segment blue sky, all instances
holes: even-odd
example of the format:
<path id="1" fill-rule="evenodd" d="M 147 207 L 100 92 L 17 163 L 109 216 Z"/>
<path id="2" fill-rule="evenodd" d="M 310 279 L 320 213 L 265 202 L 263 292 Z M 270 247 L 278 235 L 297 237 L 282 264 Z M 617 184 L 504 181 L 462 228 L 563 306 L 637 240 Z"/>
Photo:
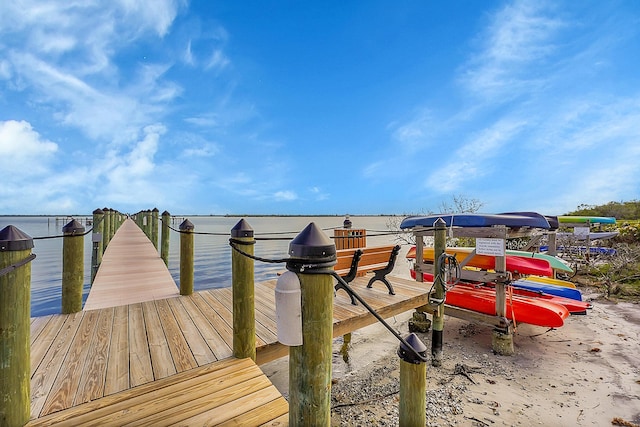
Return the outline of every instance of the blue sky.
<path id="1" fill-rule="evenodd" d="M 457 195 L 483 202 L 482 212 L 529 210 L 560 215 L 581 205 L 640 199 L 640 4 L 636 1 L 343 1 L 315 2 L 283 1 L 191 1 L 150 0 L 78 1 L 15 0 L 0 2 L 0 214 L 83 213 L 107 206 L 127 213 L 155 207 L 176 214 L 346 214 L 417 213 L 434 211 Z"/>

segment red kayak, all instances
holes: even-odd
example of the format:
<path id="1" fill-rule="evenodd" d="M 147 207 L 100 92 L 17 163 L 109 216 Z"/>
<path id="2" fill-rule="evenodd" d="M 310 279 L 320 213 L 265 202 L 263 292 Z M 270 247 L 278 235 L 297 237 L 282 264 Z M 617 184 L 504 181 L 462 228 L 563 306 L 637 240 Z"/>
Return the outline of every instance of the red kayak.
<path id="1" fill-rule="evenodd" d="M 586 314 L 587 310 L 593 308 L 590 303 L 548 294 L 541 292 L 533 291 L 514 287 L 513 292 L 514 296 L 523 297 L 531 299 L 539 299 L 563 306 L 568 310 L 570 314 Z M 465 286 L 475 290 L 493 293 L 495 296 L 495 285 L 490 283 L 486 284 L 480 284 L 463 282 L 459 282 L 456 286 L 464 287 Z M 429 273 L 423 273 L 424 281 L 431 282 L 433 281 L 433 275 Z M 415 271 L 411 269 L 411 275 L 415 280 Z"/>
<path id="2" fill-rule="evenodd" d="M 517 296 L 507 297 L 506 317 L 519 323 L 526 323 L 539 326 L 548 327 L 561 327 L 564 323 L 564 319 L 569 316 L 569 312 L 564 306 L 540 299 L 533 299 Z M 446 304 L 490 315 L 495 315 L 496 311 L 495 292 L 489 292 L 458 285 L 446 291 Z"/>
<path id="3" fill-rule="evenodd" d="M 548 261 L 544 259 L 534 258 L 528 256 L 506 255 L 506 269 L 511 272 L 523 275 L 534 275 L 552 277 L 554 276 L 553 270 Z M 495 270 L 495 257 L 486 255 L 481 255 L 475 254 L 466 265 L 486 270 Z M 447 254 L 455 256 L 458 262 L 462 262 L 475 248 L 448 247 L 446 249 Z M 424 247 L 423 252 L 424 261 L 434 262 L 434 251 L 433 247 Z M 414 245 L 407 253 L 406 258 L 411 259 L 416 259 L 416 249 Z"/>

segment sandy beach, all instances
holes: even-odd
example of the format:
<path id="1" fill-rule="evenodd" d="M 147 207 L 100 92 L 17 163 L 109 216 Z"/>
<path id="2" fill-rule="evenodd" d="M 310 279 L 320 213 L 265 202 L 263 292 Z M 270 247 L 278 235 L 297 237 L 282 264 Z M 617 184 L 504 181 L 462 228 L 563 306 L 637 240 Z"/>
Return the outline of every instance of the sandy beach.
<path id="1" fill-rule="evenodd" d="M 491 349 L 491 327 L 446 316 L 443 365 L 438 368 L 427 365 L 427 426 L 575 426 L 640 425 L 640 304 L 616 303 L 584 293 L 595 305 L 586 315 L 570 316 L 563 327 L 551 330 L 526 324 L 518 325 L 514 340 L 515 356 L 494 355 Z M 347 358 L 341 354 L 342 338 L 334 339 L 332 402 L 332 426 L 398 425 L 399 358 L 396 354 L 398 342 L 382 325 L 373 325 L 353 333 Z M 288 360 L 284 358 L 262 367 L 284 396 L 288 395 Z M 408 333 L 407 321 L 411 312 L 389 319 L 390 324 L 404 336 Z M 431 331 L 418 335 L 430 349 Z"/>

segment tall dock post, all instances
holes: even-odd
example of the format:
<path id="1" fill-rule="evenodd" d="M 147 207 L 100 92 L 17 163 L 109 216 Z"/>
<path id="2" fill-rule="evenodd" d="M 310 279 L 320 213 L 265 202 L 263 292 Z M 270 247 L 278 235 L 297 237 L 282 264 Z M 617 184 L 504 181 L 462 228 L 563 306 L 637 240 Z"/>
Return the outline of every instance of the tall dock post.
<path id="1" fill-rule="evenodd" d="M 170 226 L 171 216 L 169 212 L 165 210 L 162 214 L 161 219 L 162 219 L 161 236 L 161 257 L 166 265 L 169 266 L 170 234 Z"/>
<path id="2" fill-rule="evenodd" d="M 103 251 L 102 241 L 103 237 L 103 232 L 104 212 L 100 209 L 93 210 L 93 223 L 92 244 L 91 281 L 93 283 L 95 276 L 102 261 Z"/>
<path id="3" fill-rule="evenodd" d="M 250 358 L 255 361 L 256 355 L 255 306 L 254 263 L 253 259 L 233 250 L 232 255 L 232 284 L 233 306 L 233 353 L 236 358 Z M 246 220 L 242 219 L 231 229 L 231 241 L 241 250 L 250 255 L 254 255 L 254 231 Z"/>
<path id="4" fill-rule="evenodd" d="M 433 314 L 432 325 L 432 345 L 431 349 L 432 357 L 431 364 L 435 367 L 441 366 L 442 362 L 443 339 L 444 323 L 444 288 L 445 284 L 439 271 L 435 271 L 437 266 L 439 257 L 446 251 L 446 222 L 439 217 L 434 224 L 434 284 L 435 293 L 433 298 L 439 302 Z"/>
<path id="5" fill-rule="evenodd" d="M 106 207 L 102 209 L 104 213 L 103 222 L 103 233 L 102 244 L 103 254 L 105 250 L 106 251 L 108 244 L 110 240 L 111 232 L 110 230 L 111 226 L 109 214 L 110 209 Z"/>
<path id="6" fill-rule="evenodd" d="M 397 351 L 400 358 L 400 381 L 399 404 L 399 426 L 403 427 L 422 426 L 426 426 L 426 363 L 420 359 L 402 343 Z M 416 334 L 412 333 L 404 340 L 414 349 L 419 352 L 421 356 L 425 357 L 427 348 L 423 342 L 418 338 Z"/>
<path id="7" fill-rule="evenodd" d="M 33 239 L 14 226 L 10 225 L 0 231 L 0 403 L 0 426 L 23 426 L 29 421 L 31 408 L 30 381 L 30 300 L 31 266 L 29 262 L 36 256 L 31 254 Z"/>
<path id="8" fill-rule="evenodd" d="M 179 225 L 180 235 L 180 295 L 190 295 L 193 293 L 194 283 L 194 225 L 187 218 Z"/>
<path id="9" fill-rule="evenodd" d="M 336 252 L 335 245 L 314 223 L 310 223 L 290 244 L 289 251 L 291 258 L 287 263 L 287 269 L 296 273 L 300 281 L 302 308 L 302 345 L 289 347 L 289 425 L 294 426 L 330 426 L 331 413 L 330 408 L 331 388 L 333 300 L 333 277 L 328 274 L 313 274 L 332 270 L 332 266 L 336 264 Z"/>
<path id="10" fill-rule="evenodd" d="M 84 238 L 83 234 L 86 229 L 76 220 L 72 220 L 63 227 L 63 261 L 62 284 L 62 313 L 66 314 L 78 312 L 82 310 L 82 297 L 84 274 Z"/>
<path id="11" fill-rule="evenodd" d="M 158 230 L 159 210 L 155 207 L 151 212 L 151 240 L 154 245 L 155 248 L 158 249 Z"/>

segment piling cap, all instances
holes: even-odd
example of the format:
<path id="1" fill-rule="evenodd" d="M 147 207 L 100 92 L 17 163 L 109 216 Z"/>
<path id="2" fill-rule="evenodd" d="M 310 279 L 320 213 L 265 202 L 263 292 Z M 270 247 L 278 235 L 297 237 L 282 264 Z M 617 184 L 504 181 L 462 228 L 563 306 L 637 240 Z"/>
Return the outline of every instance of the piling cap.
<path id="1" fill-rule="evenodd" d="M 446 223 L 442 218 L 439 218 L 434 222 L 433 226 L 437 228 L 446 228 Z"/>
<path id="2" fill-rule="evenodd" d="M 66 234 L 79 234 L 84 233 L 85 229 L 82 225 L 81 223 L 74 219 L 73 219 L 62 228 L 62 232 Z"/>
<path id="3" fill-rule="evenodd" d="M 335 261 L 336 257 L 336 251 L 335 244 L 322 231 L 314 222 L 312 222 L 303 230 L 290 242 L 289 249 L 289 255 L 294 258 L 299 259 L 307 259 L 311 261 L 318 262 Z"/>
<path id="4" fill-rule="evenodd" d="M 414 353 L 414 351 L 409 348 L 403 343 L 401 343 L 397 353 L 400 358 L 404 361 L 408 363 L 418 364 L 423 362 Z M 406 337 L 405 340 L 409 345 L 423 357 L 426 357 L 426 352 L 427 348 L 425 344 L 421 341 L 415 333 L 412 333 Z"/>
<path id="5" fill-rule="evenodd" d="M 245 219 L 241 219 L 231 230 L 231 237 L 237 238 L 240 237 L 254 237 L 254 231 L 250 225 Z"/>
<path id="6" fill-rule="evenodd" d="M 32 238 L 28 235 L 12 225 L 9 225 L 0 231 L 0 251 L 18 251 L 30 249 L 34 247 Z"/>
<path id="7" fill-rule="evenodd" d="M 104 214 L 104 211 L 99 208 L 95 210 L 92 213 L 95 215 Z"/>
<path id="8" fill-rule="evenodd" d="M 153 207 L 155 208 L 151 211 L 154 212 L 159 212 L 159 209 L 157 207 Z"/>
<path id="9" fill-rule="evenodd" d="M 160 215 L 163 216 L 170 216 L 170 213 L 166 210 Z"/>
<path id="10" fill-rule="evenodd" d="M 179 229 L 179 230 L 184 231 L 190 230 L 194 230 L 194 224 L 192 223 L 187 219 L 186 219 L 180 224 Z"/>

